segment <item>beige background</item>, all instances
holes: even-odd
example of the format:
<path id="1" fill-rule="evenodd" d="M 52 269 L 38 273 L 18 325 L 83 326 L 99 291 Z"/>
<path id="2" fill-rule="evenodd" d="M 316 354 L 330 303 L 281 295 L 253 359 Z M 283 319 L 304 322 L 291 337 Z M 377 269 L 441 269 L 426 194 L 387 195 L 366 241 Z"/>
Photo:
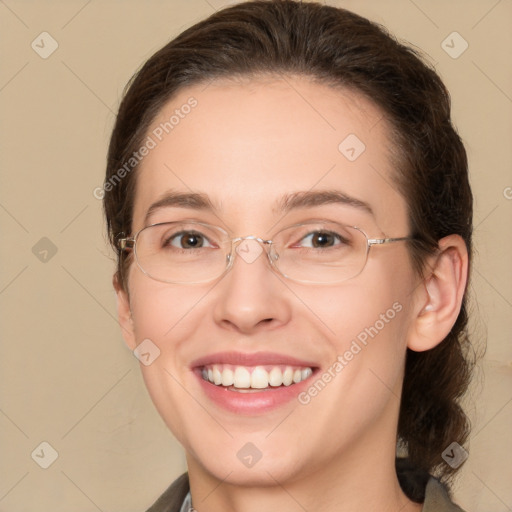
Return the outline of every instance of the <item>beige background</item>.
<path id="1" fill-rule="evenodd" d="M 105 239 L 100 203 L 92 193 L 103 181 L 106 147 L 124 84 L 143 61 L 173 36 L 226 3 L 221 0 L 81 1 L 44 1 L 0 0 L 1 67 L 0 74 L 0 103 L 2 123 L 0 205 L 1 249 L 0 284 L 1 332 L 0 422 L 1 436 L 0 512 L 41 511 L 142 511 L 185 469 L 183 452 L 153 408 L 142 381 L 137 360 L 124 345 L 115 318 L 115 297 L 111 287 L 112 261 Z M 471 455 L 457 483 L 455 498 L 469 512 L 504 512 L 512 508 L 511 428 L 512 422 L 511 352 L 512 284 L 511 258 L 512 176 L 512 69 L 510 63 L 512 44 L 512 4 L 511 0 L 433 1 L 418 0 L 360 1 L 329 2 L 352 9 L 389 27 L 396 35 L 427 51 L 452 93 L 455 120 L 467 145 L 476 200 L 475 227 L 477 250 L 472 285 L 475 337 L 488 337 L 488 349 L 469 403 L 475 431 L 467 448 Z M 43 60 L 30 46 L 44 30 L 60 45 L 52 55 Z M 467 50 L 455 60 L 440 45 L 455 30 L 470 44 Z M 53 464 L 45 470 L 35 462 L 49 461 L 50 449 L 38 445 L 47 441 L 59 455 Z M 49 245 L 48 238 L 58 251 L 41 262 Z"/>

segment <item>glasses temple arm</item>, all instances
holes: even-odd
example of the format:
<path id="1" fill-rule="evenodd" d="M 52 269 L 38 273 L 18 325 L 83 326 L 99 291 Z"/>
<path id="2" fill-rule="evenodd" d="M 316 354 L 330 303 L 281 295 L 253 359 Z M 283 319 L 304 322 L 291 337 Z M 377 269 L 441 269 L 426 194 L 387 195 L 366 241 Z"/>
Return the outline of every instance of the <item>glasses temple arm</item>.
<path id="1" fill-rule="evenodd" d="M 412 237 L 399 237 L 397 238 L 393 238 L 373 239 L 368 239 L 368 244 L 371 245 L 382 244 L 396 242 L 401 241 L 412 240 Z"/>

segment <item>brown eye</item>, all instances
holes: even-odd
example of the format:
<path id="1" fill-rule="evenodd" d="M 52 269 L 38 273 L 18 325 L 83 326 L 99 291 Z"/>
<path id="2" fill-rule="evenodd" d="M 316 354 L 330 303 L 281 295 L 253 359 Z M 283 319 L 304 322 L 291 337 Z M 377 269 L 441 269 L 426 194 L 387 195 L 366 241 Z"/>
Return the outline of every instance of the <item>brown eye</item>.
<path id="1" fill-rule="evenodd" d="M 312 237 L 311 244 L 312 242 L 313 247 L 321 247 L 332 246 L 335 242 L 335 238 L 332 234 L 328 233 L 316 233 L 312 235 Z"/>
<path id="2" fill-rule="evenodd" d="M 212 247 L 207 238 L 200 233 L 188 232 L 181 232 L 176 234 L 171 237 L 169 237 L 165 245 L 170 246 L 176 247 L 182 249 L 191 249 L 207 247 Z"/>
<path id="3" fill-rule="evenodd" d="M 317 231 L 309 234 L 302 239 L 299 245 L 302 247 L 319 248 L 329 248 L 346 242 L 344 238 L 340 234 L 324 231 Z"/>

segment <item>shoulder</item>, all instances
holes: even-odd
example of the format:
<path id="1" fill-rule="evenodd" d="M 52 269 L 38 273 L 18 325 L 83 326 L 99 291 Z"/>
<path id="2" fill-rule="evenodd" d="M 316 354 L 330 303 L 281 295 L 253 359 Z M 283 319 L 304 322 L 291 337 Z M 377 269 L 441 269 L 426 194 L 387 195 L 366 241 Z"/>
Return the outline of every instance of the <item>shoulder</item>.
<path id="1" fill-rule="evenodd" d="M 446 486 L 437 479 L 432 476 L 425 470 L 419 469 L 412 465 L 409 459 L 400 457 L 396 459 L 396 464 L 397 476 L 403 491 L 411 500 L 417 503 L 423 503 L 422 512 L 465 512 L 451 501 L 449 490 Z"/>
<path id="2" fill-rule="evenodd" d="M 425 491 L 425 499 L 422 512 L 464 512 L 462 509 L 451 501 L 448 491 L 444 485 L 436 479 L 430 476 Z"/>
<path id="3" fill-rule="evenodd" d="M 182 504 L 189 490 L 189 484 L 188 473 L 184 473 L 173 482 L 167 489 L 146 512 L 180 512 Z"/>

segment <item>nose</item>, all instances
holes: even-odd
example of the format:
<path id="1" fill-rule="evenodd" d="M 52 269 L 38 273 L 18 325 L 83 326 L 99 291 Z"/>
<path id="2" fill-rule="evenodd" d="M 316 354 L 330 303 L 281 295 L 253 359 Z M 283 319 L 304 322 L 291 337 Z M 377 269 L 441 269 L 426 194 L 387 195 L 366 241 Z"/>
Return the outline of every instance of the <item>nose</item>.
<path id="1" fill-rule="evenodd" d="M 259 242 L 254 239 L 248 238 L 240 241 L 236 248 L 233 265 L 230 270 L 216 286 L 217 299 L 215 303 L 214 316 L 215 322 L 222 327 L 246 334 L 255 333 L 262 330 L 275 329 L 289 322 L 291 315 L 290 291 L 283 282 L 284 278 L 278 276 L 272 269 L 265 250 Z"/>

